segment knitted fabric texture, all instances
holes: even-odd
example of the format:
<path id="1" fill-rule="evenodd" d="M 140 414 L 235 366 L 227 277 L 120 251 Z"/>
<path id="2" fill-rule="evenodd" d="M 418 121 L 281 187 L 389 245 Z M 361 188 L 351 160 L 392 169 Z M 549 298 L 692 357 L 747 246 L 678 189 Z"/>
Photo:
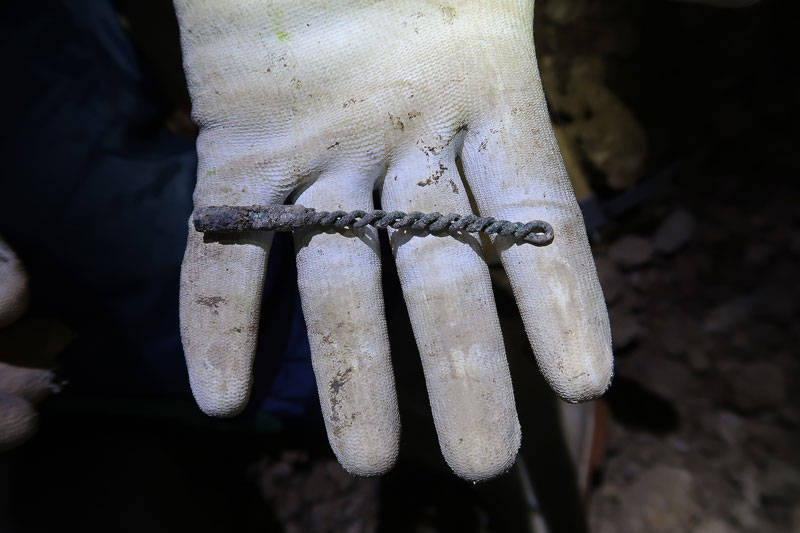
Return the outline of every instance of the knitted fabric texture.
<path id="1" fill-rule="evenodd" d="M 568 402 L 590 400 L 605 391 L 612 374 L 611 340 L 607 314 L 580 213 L 551 128 L 537 67 L 533 39 L 533 1 L 520 0 L 454 0 L 439 3 L 420 0 L 260 1 L 176 0 L 187 79 L 200 132 L 197 144 L 199 165 L 194 207 L 284 204 L 286 200 L 324 211 L 371 210 L 376 189 L 384 211 L 472 213 L 466 185 L 473 193 L 479 215 L 508 220 L 547 220 L 558 237 L 547 247 L 514 246 L 495 238 L 540 369 L 554 390 Z M 521 433 L 487 266 L 477 235 L 460 238 L 413 237 L 390 228 L 390 241 L 425 374 L 433 417 L 444 458 L 458 475 L 473 481 L 504 473 L 515 461 Z M 311 230 L 295 232 L 298 279 L 322 410 L 331 446 L 344 467 L 356 475 L 380 474 L 392 466 L 398 453 L 400 427 L 381 287 L 381 270 L 376 229 L 367 226 L 348 235 Z M 181 326 L 191 385 L 198 404 L 208 415 L 231 416 L 243 409 L 249 394 L 262 287 L 271 234 L 248 234 L 232 240 L 207 240 L 190 223 L 190 235 L 182 270 L 180 304 Z M 460 156 L 466 183 L 455 165 Z"/>

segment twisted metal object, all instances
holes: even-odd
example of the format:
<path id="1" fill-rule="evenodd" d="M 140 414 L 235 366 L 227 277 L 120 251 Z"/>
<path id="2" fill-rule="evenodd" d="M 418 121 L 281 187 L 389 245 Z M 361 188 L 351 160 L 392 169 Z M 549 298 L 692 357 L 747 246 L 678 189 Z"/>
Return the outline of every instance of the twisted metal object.
<path id="1" fill-rule="evenodd" d="M 411 212 L 374 210 L 370 211 L 356 210 L 348 212 L 342 211 L 319 211 L 299 205 L 274 205 L 266 206 L 254 205 L 250 206 L 214 206 L 197 208 L 194 213 L 194 226 L 197 231 L 212 233 L 228 233 L 250 231 L 293 231 L 309 227 L 345 229 L 358 229 L 370 225 L 380 229 L 392 228 L 396 229 L 407 228 L 427 231 L 434 234 L 465 232 L 492 235 L 508 236 L 520 243 L 527 243 L 539 246 L 549 245 L 554 240 L 554 230 L 548 222 L 537 220 L 524 223 L 470 215 Z"/>

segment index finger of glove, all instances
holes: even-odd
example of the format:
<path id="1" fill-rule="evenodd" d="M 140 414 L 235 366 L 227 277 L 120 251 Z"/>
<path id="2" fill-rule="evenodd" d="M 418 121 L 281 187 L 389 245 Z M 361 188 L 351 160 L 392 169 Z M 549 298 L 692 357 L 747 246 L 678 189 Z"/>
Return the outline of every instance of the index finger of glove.
<path id="1" fill-rule="evenodd" d="M 253 361 L 256 344 L 258 319 L 265 272 L 265 266 L 271 238 L 245 243 L 205 243 L 202 234 L 197 233 L 190 220 L 189 237 L 181 272 L 180 297 L 180 328 L 192 391 L 199 406 L 206 414 L 214 416 L 233 416 L 243 409 L 249 397 Z"/>
<path id="2" fill-rule="evenodd" d="M 422 361 L 433 416 L 442 452 L 448 464 L 461 477 L 472 481 L 485 480 L 507 471 L 515 460 L 521 437 L 512 386 L 488 271 L 478 240 L 474 236 L 463 235 L 456 238 L 432 235 L 412 237 L 408 230 L 390 230 L 390 240 L 395 257 L 401 286 Z M 387 210 L 470 213 L 470 205 L 457 171 L 453 149 L 445 149 L 441 155 L 422 155 L 417 151 L 397 158 L 389 168 L 383 188 L 382 205 Z"/>
<path id="3" fill-rule="evenodd" d="M 227 237 L 222 241 L 195 231 L 190 218 L 187 247 L 182 266 L 180 289 L 180 328 L 192 391 L 198 404 L 205 413 L 214 416 L 233 416 L 243 409 L 249 397 L 266 263 L 273 233 L 250 233 Z M 257 157 L 242 158 L 237 152 L 236 141 L 202 133 L 198 139 L 198 181 L 194 196 L 195 208 L 213 205 L 241 205 L 281 203 L 285 194 L 272 187 L 266 173 L 280 173 L 276 169 L 266 170 L 249 162 L 260 161 Z"/>

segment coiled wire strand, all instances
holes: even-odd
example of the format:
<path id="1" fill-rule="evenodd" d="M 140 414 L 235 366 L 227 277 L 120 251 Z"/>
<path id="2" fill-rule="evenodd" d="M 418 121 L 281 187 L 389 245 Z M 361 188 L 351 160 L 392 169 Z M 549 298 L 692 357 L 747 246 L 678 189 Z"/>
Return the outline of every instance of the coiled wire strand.
<path id="1" fill-rule="evenodd" d="M 279 231 L 293 231 L 309 227 L 345 229 L 358 229 L 371 226 L 381 229 L 391 228 L 427 231 L 433 234 L 480 233 L 510 237 L 519 242 L 542 246 L 550 244 L 554 238 L 554 230 L 548 222 L 539 220 L 523 223 L 473 215 L 450 214 L 375 210 L 331 211 L 321 211 L 297 205 L 280 206 L 216 206 L 197 208 L 194 214 L 194 224 L 197 231 L 223 233 L 266 230 Z"/>

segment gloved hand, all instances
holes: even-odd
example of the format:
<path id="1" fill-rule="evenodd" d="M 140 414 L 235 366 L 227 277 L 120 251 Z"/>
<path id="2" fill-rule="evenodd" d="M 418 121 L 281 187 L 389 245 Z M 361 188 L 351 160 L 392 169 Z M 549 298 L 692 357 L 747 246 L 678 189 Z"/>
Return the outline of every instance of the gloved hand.
<path id="1" fill-rule="evenodd" d="M 33 405 L 45 397 L 50 389 L 53 376 L 52 372 L 47 370 L 14 366 L 0 362 L 0 451 L 11 449 L 21 444 L 35 433 L 38 419 Z M 4 328 L 19 318 L 27 310 L 28 298 L 28 278 L 21 262 L 4 240 L 0 236 L 0 328 Z M 1 346 L 0 355 L 4 355 Z"/>
<path id="2" fill-rule="evenodd" d="M 176 0 L 187 79 L 200 132 L 197 143 L 199 166 L 194 206 L 294 203 L 326 210 L 371 209 L 373 189 L 379 188 L 383 210 L 470 213 L 470 203 L 455 161 L 459 155 L 480 214 L 520 221 L 543 219 L 554 225 L 555 241 L 546 248 L 514 244 L 503 238 L 495 239 L 542 373 L 562 398 L 573 403 L 594 398 L 607 388 L 613 369 L 608 317 L 579 211 L 553 135 L 537 68 L 532 35 L 532 0 L 454 0 L 444 3 L 419 0 L 341 0 L 333 2 Z M 521 434 L 487 267 L 478 238 L 415 237 L 397 229 L 389 237 L 425 373 L 433 415 L 444 458 L 459 477 L 480 481 L 503 472 L 514 462 Z M 345 235 L 308 231 L 295 233 L 298 279 L 320 399 L 331 446 L 345 469 L 357 475 L 379 474 L 391 467 L 397 454 L 400 429 L 381 290 L 378 238 L 368 227 Z M 182 271 L 180 305 L 182 334 L 192 387 L 200 407 L 209 415 L 230 416 L 240 411 L 248 400 L 262 286 L 271 236 L 249 236 L 226 242 L 208 242 L 191 227 Z"/>

